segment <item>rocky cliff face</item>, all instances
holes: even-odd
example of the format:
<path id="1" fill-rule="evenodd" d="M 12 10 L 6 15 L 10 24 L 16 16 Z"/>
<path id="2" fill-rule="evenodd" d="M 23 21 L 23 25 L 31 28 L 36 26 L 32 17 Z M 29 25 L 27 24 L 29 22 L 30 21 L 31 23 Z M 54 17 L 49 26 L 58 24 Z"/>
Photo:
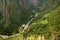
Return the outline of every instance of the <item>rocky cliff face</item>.
<path id="1" fill-rule="evenodd" d="M 39 2 L 40 4 L 39 0 L 29 0 L 29 3 L 34 6 L 38 6 Z"/>
<path id="2" fill-rule="evenodd" d="M 49 10 L 54 8 L 58 5 L 60 4 L 59 1 L 60 0 L 35 0 L 31 1 L 32 0 L 29 1 L 31 6 L 32 10 L 39 11 L 41 12 L 42 10 L 42 12 L 46 10 Z"/>

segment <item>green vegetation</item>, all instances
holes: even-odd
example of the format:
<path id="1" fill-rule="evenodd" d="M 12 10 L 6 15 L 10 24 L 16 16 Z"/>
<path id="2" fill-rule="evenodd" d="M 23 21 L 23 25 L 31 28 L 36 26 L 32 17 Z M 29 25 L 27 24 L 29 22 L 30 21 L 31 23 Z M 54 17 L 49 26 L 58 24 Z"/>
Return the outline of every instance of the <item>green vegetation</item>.
<path id="1" fill-rule="evenodd" d="M 0 40 L 60 40 L 60 2 L 59 4 L 60 0 L 40 0 L 36 1 L 39 3 L 36 7 L 35 4 L 33 5 L 28 2 L 30 1 L 24 0 L 9 0 L 3 1 L 5 0 L 0 0 Z M 28 25 L 28 28 L 25 29 L 25 31 L 23 27 L 22 29 L 22 25 L 26 27 L 25 25 Z M 24 31 L 22 34 L 23 29 Z M 38 14 L 37 16 L 35 15 Z M 30 20 L 33 19 L 32 21 Z"/>

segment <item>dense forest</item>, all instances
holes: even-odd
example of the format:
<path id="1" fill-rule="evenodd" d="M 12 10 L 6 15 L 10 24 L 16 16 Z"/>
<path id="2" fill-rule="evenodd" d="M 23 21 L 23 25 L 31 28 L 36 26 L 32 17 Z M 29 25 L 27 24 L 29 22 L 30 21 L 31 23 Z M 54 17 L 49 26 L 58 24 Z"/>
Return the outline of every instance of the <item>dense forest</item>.
<path id="1" fill-rule="evenodd" d="M 0 40 L 60 40 L 60 0 L 0 0 Z"/>

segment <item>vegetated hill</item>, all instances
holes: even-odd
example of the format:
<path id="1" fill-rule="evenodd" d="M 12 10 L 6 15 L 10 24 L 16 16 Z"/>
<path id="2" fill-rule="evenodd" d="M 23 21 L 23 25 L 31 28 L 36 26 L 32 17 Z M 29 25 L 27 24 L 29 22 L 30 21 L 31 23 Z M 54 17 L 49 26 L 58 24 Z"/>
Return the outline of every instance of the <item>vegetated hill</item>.
<path id="1" fill-rule="evenodd" d="M 31 23 L 29 27 L 30 27 L 28 32 L 28 30 L 25 31 L 24 36 L 25 37 L 24 40 L 28 40 L 29 39 L 30 40 L 28 37 L 30 37 L 31 34 L 33 38 L 34 36 L 32 35 L 35 35 L 35 39 L 37 39 L 39 35 L 40 36 L 44 36 L 46 40 L 50 40 L 52 38 L 53 39 L 54 38 L 55 40 L 59 40 L 60 38 L 59 39 L 60 32 L 59 28 L 60 30 L 60 6 L 59 6 L 57 7 L 53 10 L 48 12 L 44 15 L 43 16 L 42 18 L 38 20 L 36 18 L 36 21 L 32 23 Z M 19 34 L 17 35 L 15 35 L 5 39 L 3 40 L 18 40 L 16 39 L 20 40 L 23 40 L 23 35 Z M 52 36 L 53 33 L 54 37 Z M 50 37 L 51 37 L 51 38 L 50 39 Z M 56 37 L 56 38 L 55 39 L 55 37 Z M 28 38 L 28 39 L 27 39 L 27 38 Z"/>
<path id="2" fill-rule="evenodd" d="M 2 15 L 0 16 L 0 29 L 1 31 L 0 34 L 11 35 L 11 34 L 18 33 L 19 32 L 18 29 L 22 24 L 26 24 L 31 18 L 30 17 L 31 15 L 35 15 L 36 12 L 41 13 L 40 15 L 42 15 L 42 14 L 52 10 L 56 8 L 57 6 L 60 5 L 59 1 L 60 2 L 60 0 L 39 0 L 37 2 L 40 2 L 37 4 L 37 6 L 35 6 L 35 4 L 33 5 L 28 2 L 28 1 L 25 0 L 22 0 L 22 1 L 20 0 L 21 3 L 21 5 L 20 5 L 18 0 L 8 0 L 7 12 L 8 12 L 8 15 L 5 15 L 5 16 L 8 16 L 9 15 L 9 17 L 6 17 L 8 19 L 7 22 L 8 24 L 6 24 L 6 20 L 3 19 L 4 17 L 2 17 L 4 15 L 2 14 L 3 13 L 3 10 L 2 10 L 3 9 L 3 3 L 2 0 L 0 0 L 0 14 Z M 40 16 L 39 18 L 43 16 Z M 28 8 L 27 10 L 26 8 Z M 32 11 L 32 10 L 34 10 Z M 33 0 L 34 1 L 34 0 Z M 23 4 L 23 5 L 22 5 Z M 22 6 L 22 7 L 21 6 Z M 34 12 L 35 11 L 35 12 Z M 37 18 L 38 18 L 38 17 Z"/>
<path id="3" fill-rule="evenodd" d="M 60 24 L 60 16 L 59 15 L 60 15 L 60 6 L 59 6 L 57 8 L 51 11 L 47 12 L 45 15 L 42 16 L 43 17 L 37 20 L 37 19 L 32 24 L 29 25 L 32 26 L 32 28 L 34 28 L 34 29 L 32 29 L 31 31 L 35 29 L 36 31 L 37 29 L 35 29 L 35 28 L 37 28 L 37 26 L 40 27 L 41 25 L 48 25 L 49 28 L 49 23 L 52 27 L 53 25 L 59 25 Z M 40 25 L 40 26 L 39 25 Z M 36 26 L 36 27 L 35 27 Z M 37 32 L 38 32 L 38 31 Z"/>
<path id="4" fill-rule="evenodd" d="M 59 40 L 60 38 L 60 29 L 59 31 L 60 27 L 60 6 L 57 7 L 57 8 L 45 14 L 42 18 L 38 20 L 36 18 L 36 21 L 30 24 L 29 29 L 30 30 L 26 30 L 24 34 L 24 36 L 28 36 L 27 37 L 30 35 L 34 35 L 32 34 L 43 36 L 43 34 L 46 38 L 46 40 L 49 40 L 47 39 L 51 40 L 50 39 L 51 36 L 53 40 L 54 37 L 55 40 Z M 55 37 L 52 36 L 53 34 L 54 36 Z"/>

